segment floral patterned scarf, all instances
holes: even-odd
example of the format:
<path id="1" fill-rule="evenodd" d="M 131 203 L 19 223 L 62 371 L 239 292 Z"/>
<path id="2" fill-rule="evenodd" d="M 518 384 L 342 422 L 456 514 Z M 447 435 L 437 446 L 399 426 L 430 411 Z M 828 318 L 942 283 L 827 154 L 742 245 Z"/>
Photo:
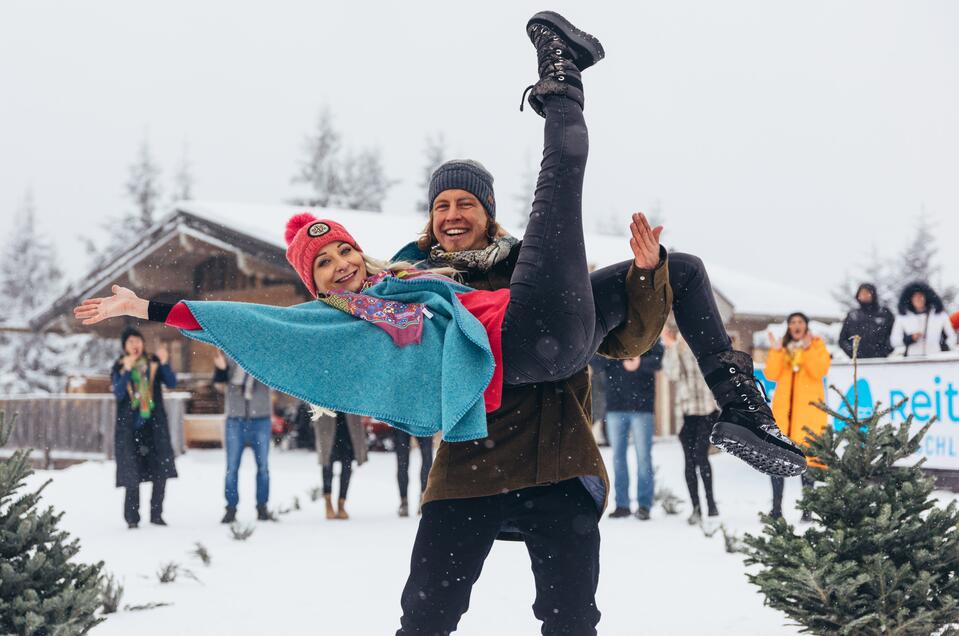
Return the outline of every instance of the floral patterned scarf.
<path id="1" fill-rule="evenodd" d="M 155 405 L 153 397 L 153 381 L 155 377 L 155 368 L 146 357 L 141 356 L 136 362 L 131 370 L 131 380 L 127 388 L 131 401 L 131 408 L 138 412 L 143 421 L 149 419 L 152 414 Z"/>
<path id="2" fill-rule="evenodd" d="M 423 317 L 428 318 L 432 316 L 422 303 L 406 303 L 384 300 L 363 292 L 385 279 L 393 276 L 403 279 L 428 277 L 438 279 L 446 278 L 434 274 L 402 271 L 395 273 L 387 269 L 377 274 L 366 278 L 359 292 L 351 292 L 344 290 L 334 290 L 319 296 L 319 300 L 335 308 L 378 326 L 389 334 L 395 344 L 400 347 L 412 344 L 419 344 L 422 337 Z"/>

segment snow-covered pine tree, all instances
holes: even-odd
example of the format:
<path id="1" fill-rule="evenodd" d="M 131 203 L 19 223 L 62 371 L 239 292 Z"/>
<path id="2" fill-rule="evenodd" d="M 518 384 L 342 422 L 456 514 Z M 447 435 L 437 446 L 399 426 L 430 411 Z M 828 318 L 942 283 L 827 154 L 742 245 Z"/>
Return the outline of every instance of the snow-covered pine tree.
<path id="1" fill-rule="evenodd" d="M 126 249 L 136 242 L 157 219 L 157 215 L 162 203 L 162 189 L 160 185 L 161 168 L 153 157 L 148 140 L 145 136 L 139 146 L 136 157 L 128 168 L 128 176 L 124 186 L 125 192 L 133 206 L 123 215 L 111 217 L 103 226 L 108 238 L 99 245 L 87 238 L 87 249 L 92 261 L 93 268 L 100 268 L 118 251 Z"/>
<path id="2" fill-rule="evenodd" d="M 51 301 L 61 289 L 62 273 L 58 263 L 58 256 L 47 236 L 36 230 L 36 208 L 32 193 L 28 190 L 25 194 L 12 231 L 0 253 L 0 312 L 0 322 L 22 324 L 34 313 Z"/>
<path id="3" fill-rule="evenodd" d="M 436 169 L 438 167 L 447 160 L 447 152 L 445 136 L 442 132 L 437 132 L 432 135 L 428 135 L 425 140 L 424 153 L 424 160 L 422 172 L 422 178 L 420 182 L 420 193 L 423 198 L 421 203 L 418 207 L 425 215 L 429 215 L 430 209 L 432 202 L 427 200 L 428 193 L 431 176 Z"/>
<path id="4" fill-rule="evenodd" d="M 914 432 L 912 416 L 899 426 L 886 422 L 886 416 L 900 405 L 862 409 L 855 394 L 851 402 L 845 398 L 839 412 L 820 406 L 842 423 L 838 430 L 827 426 L 822 435 L 810 438 L 809 450 L 826 468 L 809 468 L 818 486 L 804 489 L 798 507 L 813 514 L 814 524 L 800 535 L 784 520 L 764 516 L 763 536 L 746 536 L 747 564 L 761 567 L 747 576 L 766 596 L 766 604 L 785 613 L 804 633 L 857 636 L 956 636 L 959 619 L 959 512 L 954 502 L 942 508 L 931 495 L 935 481 L 921 471 L 922 461 L 911 461 L 932 421 Z"/>
<path id="5" fill-rule="evenodd" d="M 189 147 L 187 142 L 184 142 L 181 153 L 181 157 L 174 176 L 174 186 L 172 192 L 172 202 L 187 201 L 194 199 L 195 181 L 192 170 L 192 166 L 189 155 Z"/>
<path id="6" fill-rule="evenodd" d="M 322 207 L 330 205 L 331 199 L 341 192 L 338 156 L 341 146 L 341 137 L 334 125 L 332 113 L 328 106 L 324 106 L 319 113 L 314 131 L 305 138 L 303 144 L 304 156 L 299 165 L 298 171 L 291 180 L 293 184 L 305 184 L 311 191 L 308 196 L 295 199 L 291 202 L 300 205 L 317 206 Z"/>
<path id="7" fill-rule="evenodd" d="M 29 464 L 29 450 L 21 449 L 5 460 L 0 460 L 0 633 L 22 636 L 78 636 L 86 633 L 103 619 L 94 615 L 99 606 L 99 580 L 103 562 L 91 565 L 76 562 L 74 558 L 79 550 L 79 542 L 57 527 L 62 516 L 51 508 L 39 510 L 40 496 L 46 484 L 33 492 L 20 493 L 32 471 Z M 6 442 L 12 423 L 6 423 L 4 413 L 0 412 L 0 447 Z"/>
<path id="8" fill-rule="evenodd" d="M 380 150 L 376 149 L 366 149 L 356 153 L 350 153 L 339 162 L 339 178 L 340 190 L 329 202 L 332 206 L 355 210 L 382 211 L 383 203 L 388 192 L 395 182 L 387 177 L 382 163 Z"/>
<path id="9" fill-rule="evenodd" d="M 898 301 L 898 293 L 908 284 L 914 281 L 923 281 L 929 283 L 938 292 L 946 306 L 950 306 L 958 294 L 954 285 L 943 285 L 941 273 L 942 269 L 937 259 L 939 250 L 934 230 L 934 223 L 924 208 L 916 218 L 914 235 L 903 249 L 895 262 L 889 264 L 890 282 Z"/>

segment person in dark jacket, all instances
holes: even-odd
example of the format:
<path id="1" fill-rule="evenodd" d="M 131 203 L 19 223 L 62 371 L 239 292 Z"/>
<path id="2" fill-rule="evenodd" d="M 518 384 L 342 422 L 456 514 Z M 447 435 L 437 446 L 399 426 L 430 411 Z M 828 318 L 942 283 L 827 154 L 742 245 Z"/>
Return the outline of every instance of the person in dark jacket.
<path id="1" fill-rule="evenodd" d="M 627 453 L 630 436 L 632 438 L 636 456 L 637 472 L 637 504 L 636 517 L 641 520 L 649 520 L 654 496 L 654 477 L 652 459 L 655 399 L 656 395 L 655 373 L 662 368 L 664 345 L 659 341 L 650 350 L 639 357 L 625 360 L 607 360 L 603 370 L 606 379 L 607 429 L 614 459 L 614 475 L 615 509 L 609 514 L 612 519 L 631 515 Z"/>
<path id="2" fill-rule="evenodd" d="M 887 307 L 880 305 L 876 287 L 869 283 L 862 283 L 857 290 L 856 297 L 859 307 L 849 312 L 844 320 L 839 338 L 839 345 L 850 359 L 853 354 L 853 336 L 860 336 L 857 354 L 858 358 L 886 358 L 894 351 L 889 339 L 896 317 Z"/>
<path id="3" fill-rule="evenodd" d="M 247 447 L 251 447 L 257 467 L 256 480 L 256 507 L 258 520 L 272 520 L 267 507 L 269 498 L 270 480 L 268 461 L 272 429 L 272 396 L 269 388 L 252 377 L 218 349 L 214 355 L 215 370 L 213 382 L 225 384 L 225 412 L 226 418 L 224 435 L 227 467 L 225 481 L 226 513 L 220 522 L 228 524 L 235 521 L 239 499 L 238 484 L 238 474 L 243 451 Z"/>
<path id="4" fill-rule="evenodd" d="M 162 517 L 166 480 L 177 477 L 173 451 L 163 399 L 163 385 L 172 390 L 176 385 L 176 376 L 168 362 L 169 354 L 165 347 L 159 347 L 155 355 L 147 354 L 143 335 L 134 328 L 126 328 L 121 337 L 121 346 L 124 354 L 114 365 L 111 372 L 112 386 L 117 402 L 115 437 L 116 486 L 125 488 L 124 517 L 130 529 L 137 528 L 140 520 L 140 482 L 152 482 L 152 493 L 150 507 L 150 522 L 156 525 L 167 526 Z"/>

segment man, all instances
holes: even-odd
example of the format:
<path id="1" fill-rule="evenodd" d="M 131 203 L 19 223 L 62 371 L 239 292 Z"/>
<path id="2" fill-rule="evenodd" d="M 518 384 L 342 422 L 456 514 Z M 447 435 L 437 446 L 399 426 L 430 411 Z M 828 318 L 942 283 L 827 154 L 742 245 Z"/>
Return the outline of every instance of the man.
<path id="1" fill-rule="evenodd" d="M 856 297 L 859 307 L 849 312 L 844 320 L 839 339 L 839 345 L 850 358 L 853 353 L 853 336 L 860 336 L 857 358 L 886 358 L 894 351 L 889 339 L 895 320 L 893 313 L 886 307 L 880 305 L 876 288 L 872 283 L 862 283 L 857 290 Z"/>
<path id="2" fill-rule="evenodd" d="M 423 498 L 422 515 L 411 559 L 411 571 L 401 599 L 403 614 L 399 634 L 451 634 L 468 605 L 471 589 L 496 538 L 523 539 L 530 555 L 536 586 L 534 613 L 543 623 L 542 634 L 594 634 L 600 616 L 595 601 L 599 561 L 598 520 L 605 505 L 609 481 L 590 428 L 590 384 L 585 362 L 581 370 L 561 381 L 504 385 L 501 408 L 488 414 L 486 440 L 440 444 Z M 633 259 L 592 273 L 592 297 L 597 317 L 616 314 L 598 349 L 601 355 L 620 359 L 640 356 L 656 342 L 673 299 L 670 283 L 686 297 L 679 319 L 689 330 L 703 334 L 695 341 L 715 390 L 721 394 L 727 426 L 749 429 L 738 446 L 760 458 L 774 445 L 790 467 L 806 462 L 801 452 L 783 438 L 752 380 L 752 363 L 746 354 L 731 351 L 703 266 L 695 257 L 680 257 L 678 264 L 659 247 L 659 228 L 652 229 L 640 214 L 631 226 Z M 537 245 L 549 240 L 548 222 L 556 207 L 579 205 L 587 146 L 584 122 L 581 71 L 604 57 L 600 43 L 552 12 L 542 12 L 529 21 L 526 29 L 537 52 L 540 81 L 528 89 L 532 108 L 546 119 L 543 161 L 527 229 L 547 222 L 547 232 L 535 236 Z M 455 160 L 439 166 L 429 181 L 430 219 L 419 240 L 406 246 L 391 260 L 415 262 L 421 268 L 454 267 L 465 284 L 476 289 L 501 290 L 524 282 L 510 280 L 520 256 L 519 241 L 506 235 L 495 221 L 496 207 L 491 174 L 475 161 Z M 547 333 L 527 345 L 545 361 L 564 362 Z M 580 299 L 559 293 L 553 312 Z"/>
<path id="3" fill-rule="evenodd" d="M 655 373 L 662 368 L 664 349 L 662 342 L 657 342 L 650 350 L 639 357 L 623 360 L 606 360 L 603 369 L 606 381 L 607 431 L 614 458 L 614 475 L 615 509 L 608 517 L 621 518 L 630 516 L 629 476 L 627 457 L 629 438 L 632 437 L 636 457 L 637 509 L 635 513 L 636 518 L 643 521 L 649 520 L 654 496 L 654 475 L 652 461 L 652 453 L 656 389 L 655 384 Z"/>
<path id="4" fill-rule="evenodd" d="M 257 467 L 256 482 L 256 507 L 258 520 L 270 520 L 271 516 L 267 508 L 269 496 L 269 479 L 268 456 L 271 438 L 271 428 L 272 398 L 270 389 L 249 375 L 232 360 L 228 358 L 218 349 L 214 355 L 215 372 L 213 382 L 225 384 L 225 445 L 227 466 L 225 484 L 226 512 L 221 522 L 227 524 L 234 522 L 239 501 L 238 486 L 238 473 L 243 451 L 247 446 L 252 449 Z"/>

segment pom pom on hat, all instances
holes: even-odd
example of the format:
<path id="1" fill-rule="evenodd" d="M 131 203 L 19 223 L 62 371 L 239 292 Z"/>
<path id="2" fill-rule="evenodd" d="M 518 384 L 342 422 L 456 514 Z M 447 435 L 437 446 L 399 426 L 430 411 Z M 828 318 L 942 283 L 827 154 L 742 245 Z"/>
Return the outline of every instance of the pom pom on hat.
<path id="1" fill-rule="evenodd" d="M 293 241 L 298 231 L 305 225 L 318 221 L 318 219 L 313 215 L 307 212 L 303 212 L 292 216 L 287 223 L 285 233 L 285 241 L 287 245 L 290 245 Z"/>

